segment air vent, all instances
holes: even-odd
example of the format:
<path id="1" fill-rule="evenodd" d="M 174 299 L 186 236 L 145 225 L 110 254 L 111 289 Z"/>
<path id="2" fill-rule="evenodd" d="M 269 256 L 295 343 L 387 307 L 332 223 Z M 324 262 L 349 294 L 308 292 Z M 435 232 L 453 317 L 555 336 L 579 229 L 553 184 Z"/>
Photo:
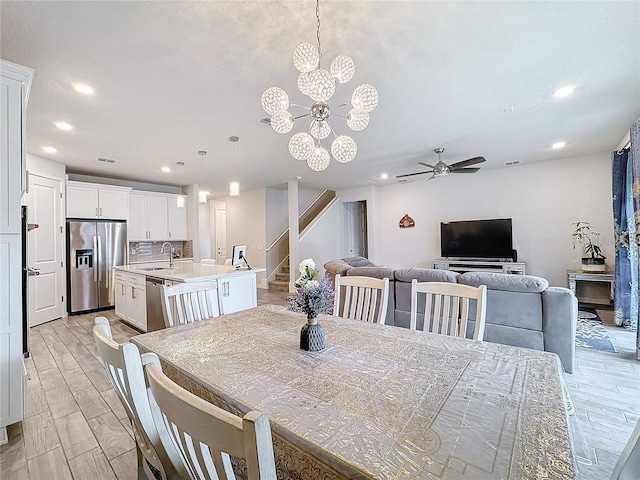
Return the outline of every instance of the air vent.
<path id="1" fill-rule="evenodd" d="M 505 165 L 508 166 L 518 165 L 521 162 L 519 161 L 512 161 L 510 162 L 505 162 Z"/>
<path id="2" fill-rule="evenodd" d="M 405 183 L 409 181 L 406 179 L 400 179 L 402 180 L 397 180 L 397 183 Z"/>
<path id="3" fill-rule="evenodd" d="M 271 124 L 271 121 L 269 117 L 265 117 L 261 119 L 260 122 L 264 124 L 269 125 Z"/>
<path id="4" fill-rule="evenodd" d="M 113 159 L 106 158 L 104 157 L 97 157 L 97 161 L 107 163 L 113 164 L 117 162 L 117 160 Z"/>

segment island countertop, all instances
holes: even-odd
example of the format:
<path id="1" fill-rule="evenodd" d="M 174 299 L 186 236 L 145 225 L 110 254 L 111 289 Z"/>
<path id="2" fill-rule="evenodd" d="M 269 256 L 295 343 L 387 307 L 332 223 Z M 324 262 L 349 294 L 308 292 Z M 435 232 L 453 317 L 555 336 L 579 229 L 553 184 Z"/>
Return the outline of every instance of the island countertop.
<path id="1" fill-rule="evenodd" d="M 254 275 L 260 272 L 265 272 L 266 268 L 256 268 L 248 269 L 244 268 L 236 269 L 235 267 L 224 265 L 204 265 L 199 263 L 183 262 L 176 262 L 174 267 L 169 267 L 168 262 L 155 262 L 157 263 L 137 264 L 113 267 L 115 270 L 124 272 L 140 274 L 177 282 L 190 282 L 214 280 L 223 277 L 247 275 Z"/>

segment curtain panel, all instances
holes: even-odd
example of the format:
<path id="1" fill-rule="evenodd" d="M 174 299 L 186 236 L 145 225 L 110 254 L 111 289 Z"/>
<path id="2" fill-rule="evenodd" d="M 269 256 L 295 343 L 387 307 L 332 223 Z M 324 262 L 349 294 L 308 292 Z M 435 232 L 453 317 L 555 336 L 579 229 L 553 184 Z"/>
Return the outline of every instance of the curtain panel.
<path id="1" fill-rule="evenodd" d="M 640 301 L 639 281 L 640 273 L 639 261 L 640 235 L 640 120 L 631 127 L 631 140 L 629 148 L 613 152 L 612 167 L 612 184 L 616 255 L 615 265 L 614 318 L 617 325 L 636 327 L 636 356 L 640 360 L 640 333 L 637 329 L 639 317 Z"/>

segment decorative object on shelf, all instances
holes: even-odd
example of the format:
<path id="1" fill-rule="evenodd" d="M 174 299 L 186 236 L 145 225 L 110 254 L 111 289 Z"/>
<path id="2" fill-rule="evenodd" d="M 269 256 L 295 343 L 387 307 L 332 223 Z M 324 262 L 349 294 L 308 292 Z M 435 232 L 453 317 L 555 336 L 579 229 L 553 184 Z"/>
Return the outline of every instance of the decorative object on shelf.
<path id="1" fill-rule="evenodd" d="M 407 214 L 405 214 L 401 219 L 399 222 L 399 228 L 408 228 L 415 227 L 415 223 L 413 219 Z"/>
<path id="2" fill-rule="evenodd" d="M 240 185 L 238 181 L 232 180 L 229 184 L 229 197 L 240 197 Z M 230 136 L 229 139 L 233 144 L 233 169 L 235 174 L 236 166 L 236 159 L 235 144 L 239 141 L 239 137 L 235 136 Z"/>
<path id="3" fill-rule="evenodd" d="M 575 227 L 574 232 L 571 234 L 574 248 L 578 242 L 583 246 L 585 255 L 590 255 L 582 258 L 582 271 L 586 273 L 592 273 L 596 272 L 601 273 L 606 271 L 605 260 L 606 257 L 601 253 L 600 240 L 600 232 L 592 232 L 592 225 L 588 222 L 581 221 L 570 224 Z"/>
<path id="4" fill-rule="evenodd" d="M 289 309 L 295 312 L 304 313 L 307 318 L 307 324 L 302 327 L 300 335 L 300 348 L 309 351 L 322 351 L 325 347 L 325 336 L 323 327 L 318 323 L 317 316 L 322 313 L 332 313 L 334 293 L 332 285 L 327 275 L 319 281 L 315 262 L 310 258 L 302 261 L 299 266 L 300 276 L 295 282 L 296 294 L 288 297 Z"/>
<path id="5" fill-rule="evenodd" d="M 320 45 L 320 29 L 319 0 L 316 0 L 317 36 L 317 48 L 310 43 L 305 42 L 298 45 L 293 52 L 293 63 L 300 73 L 297 80 L 299 91 L 314 101 L 309 108 L 291 103 L 286 92 L 278 87 L 270 87 L 262 94 L 261 101 L 262 107 L 270 117 L 268 122 L 277 133 L 284 134 L 292 131 L 294 120 L 310 116 L 311 122 L 308 131 L 294 134 L 289 141 L 289 152 L 296 160 L 305 161 L 313 171 L 324 171 L 330 163 L 330 154 L 321 144 L 321 140 L 325 139 L 333 133 L 334 138 L 330 149 L 332 158 L 341 163 L 348 163 L 356 157 L 357 146 L 353 138 L 347 135 L 337 135 L 328 121 L 333 109 L 351 105 L 351 110 L 345 115 L 333 114 L 344 117 L 349 128 L 354 131 L 363 131 L 369 123 L 369 114 L 376 108 L 379 98 L 376 88 L 368 84 L 362 84 L 355 89 L 350 101 L 331 107 L 326 103 L 334 94 L 337 83 L 346 83 L 354 76 L 355 68 L 352 58 L 346 55 L 339 55 L 332 61 L 329 70 L 320 68 L 320 60 L 322 56 Z M 287 109 L 292 106 L 308 109 L 309 113 L 294 117 Z"/>

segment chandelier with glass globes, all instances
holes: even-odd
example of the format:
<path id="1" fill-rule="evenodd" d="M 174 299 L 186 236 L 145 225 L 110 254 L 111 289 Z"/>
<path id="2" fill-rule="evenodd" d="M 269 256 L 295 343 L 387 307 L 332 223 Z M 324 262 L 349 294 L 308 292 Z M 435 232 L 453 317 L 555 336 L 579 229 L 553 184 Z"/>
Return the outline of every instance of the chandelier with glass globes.
<path id="1" fill-rule="evenodd" d="M 322 145 L 321 141 L 333 134 L 330 150 L 332 158 L 341 163 L 347 163 L 353 160 L 358 152 L 355 140 L 350 136 L 336 134 L 329 120 L 330 117 L 344 117 L 349 128 L 354 131 L 362 131 L 368 126 L 370 113 L 376 108 L 379 98 L 376 88 L 368 84 L 359 85 L 354 91 L 350 101 L 333 107 L 327 103 L 335 92 L 337 83 L 347 83 L 355 74 L 355 65 L 351 57 L 339 54 L 331 63 L 329 70 L 320 68 L 321 51 L 320 46 L 320 31 L 319 0 L 316 0 L 317 34 L 317 47 L 307 42 L 299 44 L 293 52 L 293 63 L 300 73 L 297 80 L 297 85 L 301 93 L 311 98 L 313 102 L 310 107 L 291 103 L 286 92 L 278 87 L 270 87 L 262 94 L 261 101 L 262 107 L 270 117 L 270 125 L 276 133 L 285 134 L 291 131 L 295 120 L 310 117 L 311 121 L 307 132 L 294 133 L 289 142 L 289 152 L 296 160 L 305 161 L 313 171 L 324 171 L 330 163 L 330 153 Z M 295 117 L 288 111 L 289 107 L 300 107 L 309 112 Z M 333 110 L 348 106 L 352 107 L 346 115 L 339 115 Z"/>

